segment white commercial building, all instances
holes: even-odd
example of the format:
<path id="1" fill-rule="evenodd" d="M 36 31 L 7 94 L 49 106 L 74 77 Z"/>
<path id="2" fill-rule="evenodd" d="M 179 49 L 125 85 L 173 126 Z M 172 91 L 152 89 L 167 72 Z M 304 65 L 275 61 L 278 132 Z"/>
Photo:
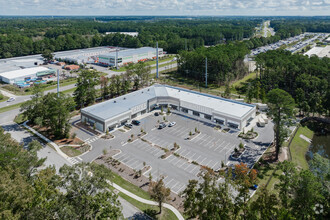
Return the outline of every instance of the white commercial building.
<path id="1" fill-rule="evenodd" d="M 139 33 L 140 32 L 107 32 L 105 33 L 106 35 L 120 33 L 118 34 L 128 35 L 133 37 L 137 37 Z"/>
<path id="2" fill-rule="evenodd" d="M 197 92 L 180 88 L 157 84 L 107 101 L 88 107 L 81 109 L 81 121 L 95 126 L 98 130 L 102 131 L 111 130 L 116 127 L 123 125 L 129 121 L 152 110 L 157 106 L 171 106 L 172 112 L 192 117 L 209 123 L 222 125 L 241 130 L 255 117 L 256 111 L 256 106 L 207 94 Z"/>
<path id="3" fill-rule="evenodd" d="M 141 47 L 143 48 L 132 49 L 128 49 L 101 55 L 99 57 L 99 64 L 107 66 L 116 66 L 116 64 L 119 66 L 125 65 L 129 63 L 136 63 L 140 61 L 145 61 L 151 59 L 155 59 L 156 57 L 156 48 L 148 47 Z M 158 51 L 159 57 L 163 56 L 163 49 L 158 47 Z M 117 62 L 116 60 L 117 57 Z"/>
<path id="4" fill-rule="evenodd" d="M 98 56 L 102 54 L 107 54 L 114 51 L 122 49 L 122 48 L 115 47 L 111 46 L 105 46 L 103 47 L 98 47 L 82 49 L 73 50 L 60 52 L 56 52 L 54 58 L 57 60 L 70 62 L 78 64 L 89 63 L 97 63 L 98 61 Z"/>
<path id="5" fill-rule="evenodd" d="M 20 82 L 25 81 L 28 79 L 40 77 L 47 75 L 54 74 L 57 72 L 55 70 L 40 66 L 38 67 L 34 67 L 16 70 L 0 73 L 0 77 L 1 81 L 6 82 L 4 83 L 12 84 Z"/>

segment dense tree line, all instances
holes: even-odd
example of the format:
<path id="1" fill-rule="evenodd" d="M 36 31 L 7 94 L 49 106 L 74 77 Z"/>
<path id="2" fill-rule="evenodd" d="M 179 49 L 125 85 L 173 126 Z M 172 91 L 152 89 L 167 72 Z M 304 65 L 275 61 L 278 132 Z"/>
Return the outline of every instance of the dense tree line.
<path id="1" fill-rule="evenodd" d="M 184 204 L 185 214 L 190 218 L 205 219 L 292 219 L 325 219 L 329 212 L 329 160 L 316 155 L 310 165 L 312 171 L 308 170 L 298 170 L 294 164 L 288 161 L 278 164 L 278 169 L 283 172 L 278 176 L 279 180 L 275 187 L 278 193 L 270 192 L 266 186 L 261 186 L 255 195 L 256 199 L 249 201 L 251 192 L 248 187 L 256 183 L 257 171 L 248 169 L 245 164 L 236 165 L 233 171 L 229 168 L 223 179 L 219 182 L 217 177 L 207 174 L 203 176 L 203 181 L 191 180 L 183 193 L 185 199 Z M 265 163 L 264 166 L 269 166 Z"/>
<path id="2" fill-rule="evenodd" d="M 156 42 L 159 42 L 159 46 L 170 53 L 176 53 L 180 50 L 186 49 L 191 50 L 206 45 L 214 45 L 234 41 L 239 41 L 253 36 L 254 32 L 254 28 L 262 22 L 263 18 L 256 18 L 252 17 L 242 18 L 238 17 L 198 18 L 191 19 L 173 18 L 172 19 L 155 17 L 151 18 L 122 18 L 108 17 L 98 18 L 107 22 L 96 22 L 90 17 L 74 17 L 40 18 L 30 17 L 16 18 L 0 18 L 0 58 L 6 58 L 34 54 L 41 54 L 44 50 L 59 51 L 108 45 L 128 47 L 155 46 Z M 270 43 L 299 34 L 305 31 L 321 31 L 328 32 L 330 21 L 327 19 L 320 20 L 316 18 L 302 19 L 303 24 L 299 25 L 300 19 L 290 20 L 290 18 L 273 18 L 271 25 L 276 29 L 276 35 L 268 38 L 253 38 L 245 42 L 249 49 L 255 48 Z M 134 37 L 117 34 L 103 35 L 107 32 L 124 32 L 131 31 L 139 32 L 139 37 Z"/>
<path id="3" fill-rule="evenodd" d="M 219 45 L 212 47 L 207 48 L 203 47 L 197 49 L 193 51 L 180 51 L 178 58 L 178 73 L 186 77 L 192 78 L 200 82 L 205 81 L 205 58 L 207 57 L 208 78 L 208 82 L 213 83 L 220 85 L 224 85 L 228 82 L 237 79 L 241 78 L 246 75 L 248 71 L 244 64 L 243 60 L 245 55 L 249 52 L 249 50 L 244 43 L 240 42 L 241 43 L 234 43 Z"/>
<path id="4" fill-rule="evenodd" d="M 11 139 L 10 134 L 4 134 L 3 128 L 0 128 L 0 218 L 3 219 L 120 219 L 122 215 L 120 203 L 117 199 L 117 195 L 113 193 L 106 180 L 111 178 L 111 172 L 103 166 L 92 164 L 81 164 L 70 167 L 66 165 L 60 168 L 58 175 L 54 167 L 42 168 L 45 159 L 39 159 L 36 152 L 42 147 L 39 142 L 35 141 L 31 142 L 26 148 Z"/>
<path id="5" fill-rule="evenodd" d="M 71 126 L 69 122 L 71 115 L 71 111 L 73 111 L 75 107 L 75 104 L 73 99 L 70 95 L 66 95 L 62 93 L 57 94 L 55 93 L 49 93 L 44 95 L 40 86 L 33 86 L 33 94 L 31 100 L 24 103 L 21 107 L 20 111 L 22 111 L 25 118 L 33 124 L 45 127 L 50 129 L 52 133 L 55 137 L 60 138 L 68 136 Z"/>
<path id="6" fill-rule="evenodd" d="M 137 90 L 142 87 L 148 85 L 149 83 L 151 68 L 145 62 L 140 62 L 136 64 L 129 64 L 126 68 L 126 72 L 121 75 L 114 75 L 111 77 L 102 76 L 97 72 L 93 70 L 83 70 L 80 72 L 77 84 L 77 87 L 73 95 L 78 108 L 81 108 L 92 104 L 98 99 L 107 99 L 122 95 L 127 93 L 132 90 Z M 97 85 L 100 85 L 100 92 L 97 91 Z"/>
<path id="7" fill-rule="evenodd" d="M 283 89 L 293 96 L 301 112 L 308 113 L 330 114 L 330 88 L 329 84 L 330 78 L 330 59 L 326 57 L 321 59 L 317 57 L 309 57 L 297 54 L 291 54 L 290 52 L 281 50 L 275 50 L 259 54 L 256 58 L 258 69 L 258 79 L 253 81 L 251 85 L 255 86 L 257 81 L 259 81 L 263 89 L 267 92 L 275 88 Z"/>

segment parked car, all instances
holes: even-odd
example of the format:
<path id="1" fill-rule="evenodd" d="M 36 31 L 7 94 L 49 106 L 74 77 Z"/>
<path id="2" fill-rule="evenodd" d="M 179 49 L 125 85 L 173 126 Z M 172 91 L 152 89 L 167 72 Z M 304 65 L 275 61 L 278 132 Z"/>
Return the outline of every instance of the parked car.
<path id="1" fill-rule="evenodd" d="M 251 186 L 250 189 L 255 190 L 257 190 L 258 186 L 259 185 L 255 184 Z"/>
<path id="2" fill-rule="evenodd" d="M 135 125 L 139 125 L 140 123 L 140 121 L 136 120 L 132 120 L 132 124 Z"/>
<path id="3" fill-rule="evenodd" d="M 7 102 L 11 102 L 17 100 L 13 97 L 12 97 L 8 99 Z"/>
<path id="4" fill-rule="evenodd" d="M 168 127 L 172 127 L 176 125 L 176 122 L 170 122 L 168 126 Z"/>
<path id="5" fill-rule="evenodd" d="M 162 129 L 166 127 L 166 124 L 165 123 L 161 123 L 161 125 L 160 123 L 158 129 Z"/>
<path id="6" fill-rule="evenodd" d="M 132 124 L 128 123 L 127 124 L 126 122 L 125 127 L 132 128 L 134 126 Z"/>
<path id="7" fill-rule="evenodd" d="M 159 112 L 155 112 L 154 114 L 155 116 L 159 116 Z"/>

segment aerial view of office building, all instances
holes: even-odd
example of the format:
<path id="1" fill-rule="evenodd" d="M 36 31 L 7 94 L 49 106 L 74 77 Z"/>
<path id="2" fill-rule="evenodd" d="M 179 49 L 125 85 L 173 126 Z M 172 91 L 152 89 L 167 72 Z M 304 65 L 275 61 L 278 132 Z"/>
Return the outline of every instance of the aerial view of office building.
<path id="1" fill-rule="evenodd" d="M 85 108 L 81 110 L 81 120 L 89 124 L 95 125 L 96 129 L 102 131 L 111 130 L 118 126 L 123 125 L 129 121 L 152 110 L 158 106 L 169 106 L 172 110 L 184 115 L 197 118 L 206 122 L 226 126 L 234 129 L 241 130 L 256 116 L 256 106 L 249 104 L 226 99 L 220 97 L 166 85 L 161 85 L 157 84 L 131 93 Z"/>

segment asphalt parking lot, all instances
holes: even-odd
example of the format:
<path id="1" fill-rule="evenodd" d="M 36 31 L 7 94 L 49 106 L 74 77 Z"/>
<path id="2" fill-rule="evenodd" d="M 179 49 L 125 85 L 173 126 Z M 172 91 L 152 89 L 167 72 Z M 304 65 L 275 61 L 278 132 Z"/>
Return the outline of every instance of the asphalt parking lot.
<path id="1" fill-rule="evenodd" d="M 241 156 L 252 166 L 254 162 L 272 140 L 272 126 L 267 126 L 264 128 L 255 128 L 260 134 L 256 140 L 250 141 L 246 141 L 237 137 L 239 132 L 233 130 L 225 133 L 215 129 L 213 125 L 175 114 L 165 115 L 165 119 L 169 122 L 175 121 L 176 125 L 172 127 L 166 127 L 162 129 L 157 129 L 158 122 L 162 122 L 164 116 L 155 116 L 152 112 L 148 115 L 138 119 L 142 123 L 138 126 L 133 126 L 131 130 L 123 132 L 123 129 L 113 131 L 114 139 L 106 140 L 92 134 L 83 130 L 76 130 L 77 136 L 92 146 L 92 150 L 86 154 L 79 156 L 84 161 L 89 162 L 101 155 L 103 150 L 118 149 L 121 151 L 113 157 L 134 170 L 141 170 L 144 163 L 151 168 L 142 175 L 149 177 L 150 173 L 155 181 L 163 176 L 165 185 L 171 189 L 174 193 L 179 193 L 184 189 L 190 179 L 199 179 L 198 175 L 200 172 L 201 165 L 209 167 L 215 170 L 221 168 L 221 163 L 229 164 L 238 162 L 240 161 L 230 161 L 230 155 L 239 144 L 241 142 L 246 144 L 247 149 L 246 156 Z M 175 152 L 177 156 L 171 155 L 165 159 L 160 158 L 166 152 L 155 145 L 169 149 L 173 148 L 174 142 L 181 146 Z M 132 134 L 136 135 L 140 133 L 141 128 L 147 132 L 141 139 L 137 139 L 132 142 L 127 142 Z M 194 133 L 196 128 L 200 133 L 190 140 L 187 139 L 190 132 Z"/>

